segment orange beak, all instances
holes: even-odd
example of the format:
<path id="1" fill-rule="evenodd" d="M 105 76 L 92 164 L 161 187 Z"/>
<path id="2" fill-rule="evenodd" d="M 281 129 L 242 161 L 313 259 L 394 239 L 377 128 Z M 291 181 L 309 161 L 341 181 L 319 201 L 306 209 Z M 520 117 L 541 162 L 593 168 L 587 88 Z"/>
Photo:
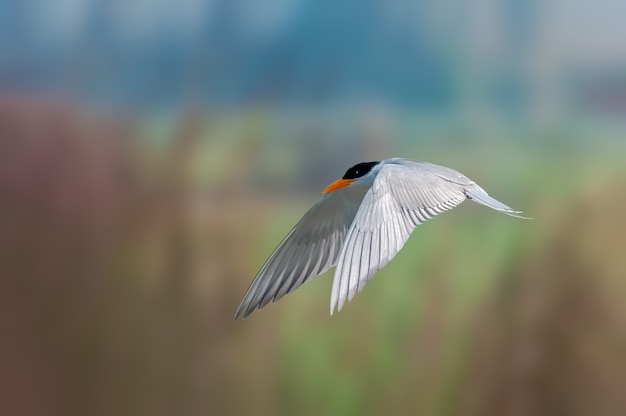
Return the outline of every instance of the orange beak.
<path id="1" fill-rule="evenodd" d="M 343 187 L 350 185 L 351 183 L 355 181 L 355 179 L 345 179 L 341 178 L 333 182 L 324 189 L 322 193 L 324 193 L 324 194 L 337 189 Z"/>

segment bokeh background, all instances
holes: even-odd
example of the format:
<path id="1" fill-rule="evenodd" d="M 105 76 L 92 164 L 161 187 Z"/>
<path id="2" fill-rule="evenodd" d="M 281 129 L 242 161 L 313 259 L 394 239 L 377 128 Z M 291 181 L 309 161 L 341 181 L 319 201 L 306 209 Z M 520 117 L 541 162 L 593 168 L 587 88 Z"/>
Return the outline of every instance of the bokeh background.
<path id="1" fill-rule="evenodd" d="M 618 415 L 626 413 L 626 5 L 621 0 L 445 0 L 433 1 L 185 0 L 169 1 L 9 0 L 0 3 L 0 414 L 12 415 Z M 339 177 L 354 163 L 396 156 L 425 160 L 455 168 L 477 181 L 497 198 L 535 219 L 517 220 L 469 203 L 420 226 L 400 254 L 339 314 L 328 316 L 332 272 L 315 279 L 289 296 L 242 321 L 231 321 L 239 301 L 264 260 L 330 181 Z"/>

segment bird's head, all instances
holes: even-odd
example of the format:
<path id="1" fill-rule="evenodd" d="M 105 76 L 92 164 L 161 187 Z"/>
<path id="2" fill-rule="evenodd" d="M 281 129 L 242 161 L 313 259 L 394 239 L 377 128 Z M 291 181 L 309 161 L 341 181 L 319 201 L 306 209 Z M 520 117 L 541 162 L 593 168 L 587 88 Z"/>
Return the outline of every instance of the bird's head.
<path id="1" fill-rule="evenodd" d="M 375 161 L 371 162 L 365 162 L 357 164 L 347 170 L 343 177 L 333 182 L 324 189 L 322 193 L 327 193 L 343 187 L 348 186 L 354 183 L 363 183 L 364 185 L 371 186 L 375 176 L 379 169 L 380 161 Z"/>

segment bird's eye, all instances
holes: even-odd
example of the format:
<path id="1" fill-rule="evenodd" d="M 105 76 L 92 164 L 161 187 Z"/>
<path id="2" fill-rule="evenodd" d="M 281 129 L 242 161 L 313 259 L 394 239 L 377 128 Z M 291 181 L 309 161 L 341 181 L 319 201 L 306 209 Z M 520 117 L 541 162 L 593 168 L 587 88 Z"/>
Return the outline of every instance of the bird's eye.
<path id="1" fill-rule="evenodd" d="M 356 179 L 365 175 L 370 172 L 373 167 L 380 163 L 378 160 L 373 162 L 368 162 L 360 163 L 348 169 L 342 179 Z"/>

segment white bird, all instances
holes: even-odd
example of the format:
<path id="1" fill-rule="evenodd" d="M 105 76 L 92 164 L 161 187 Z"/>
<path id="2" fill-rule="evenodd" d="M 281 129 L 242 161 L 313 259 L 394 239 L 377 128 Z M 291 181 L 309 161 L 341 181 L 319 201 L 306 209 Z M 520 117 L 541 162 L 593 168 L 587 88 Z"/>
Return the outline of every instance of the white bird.
<path id="1" fill-rule="evenodd" d="M 398 253 L 415 227 L 440 213 L 450 209 L 469 199 L 511 216 L 522 218 L 521 211 L 516 211 L 491 197 L 476 183 L 457 171 L 430 163 L 400 158 L 393 158 L 380 161 L 360 163 L 348 169 L 344 176 L 325 188 L 321 197 L 287 235 L 258 272 L 236 311 L 235 320 L 243 313 L 244 319 L 256 309 L 261 309 L 271 300 L 275 302 L 307 281 L 336 265 L 331 296 L 330 313 L 341 310 L 346 300 L 350 301 L 356 293 L 361 291 L 367 282 Z"/>

